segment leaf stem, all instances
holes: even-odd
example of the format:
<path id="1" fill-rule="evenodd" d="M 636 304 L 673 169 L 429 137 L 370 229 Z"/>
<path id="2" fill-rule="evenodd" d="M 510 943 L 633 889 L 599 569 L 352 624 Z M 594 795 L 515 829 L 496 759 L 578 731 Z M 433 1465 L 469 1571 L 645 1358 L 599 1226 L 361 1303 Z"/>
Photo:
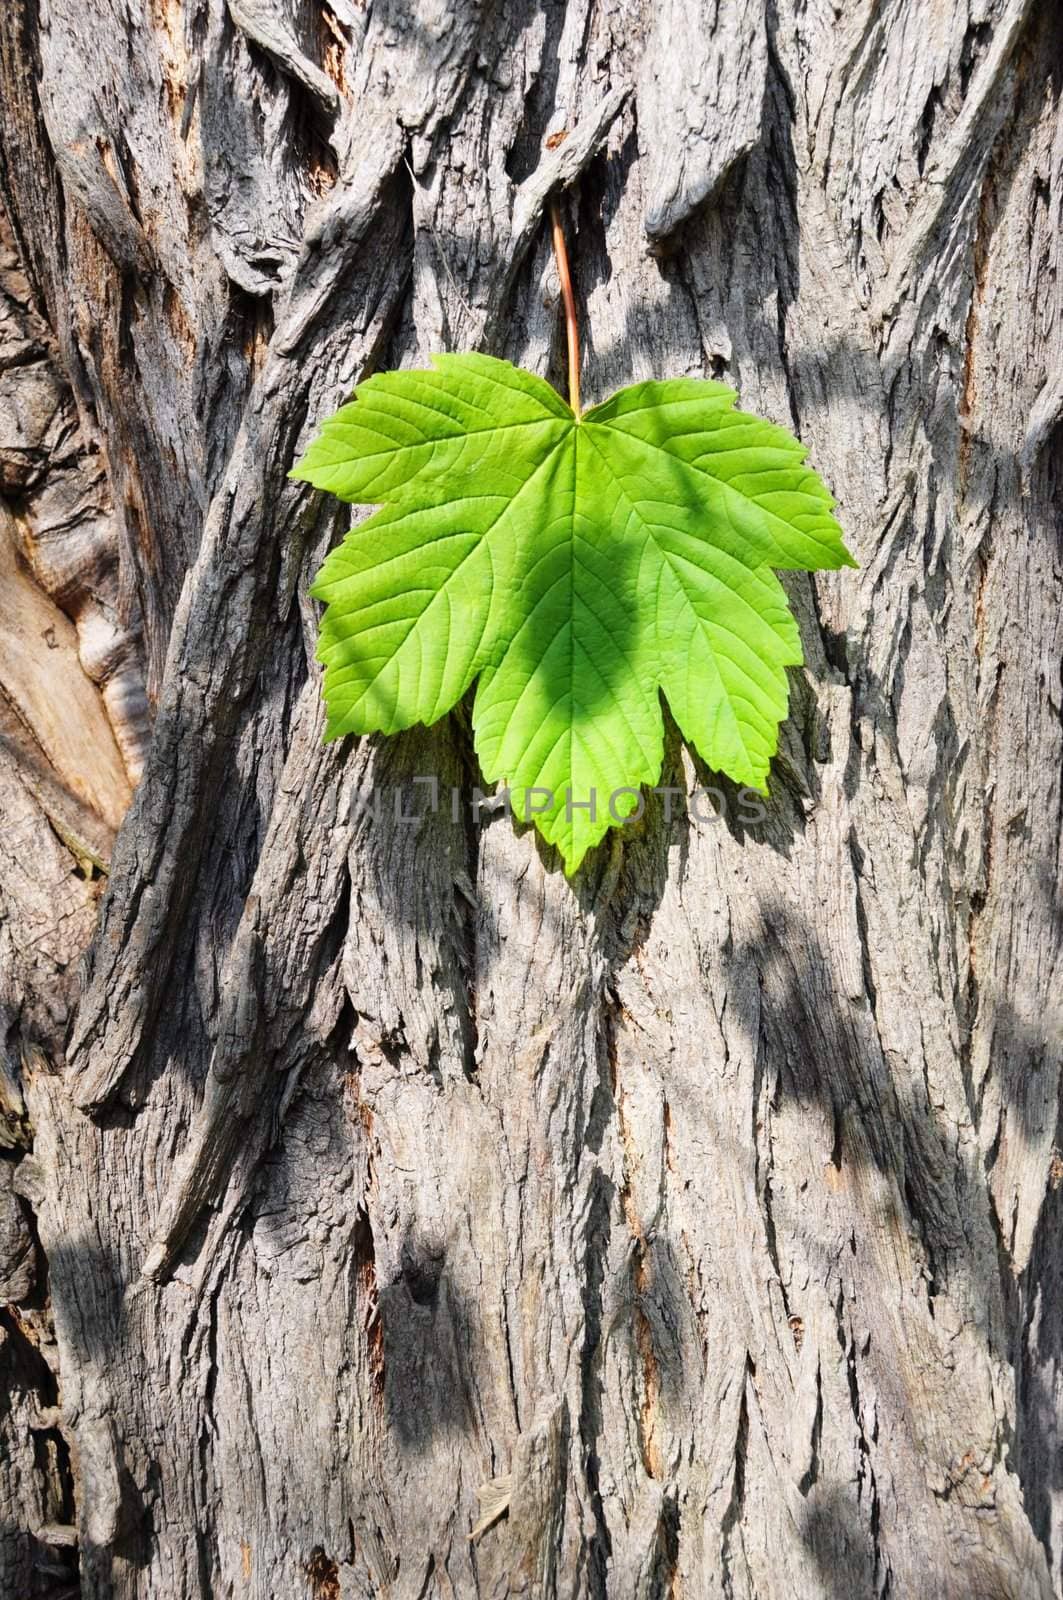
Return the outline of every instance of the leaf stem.
<path id="1" fill-rule="evenodd" d="M 577 315 L 565 239 L 561 219 L 559 203 L 555 195 L 550 201 L 550 212 L 553 246 L 565 312 L 567 344 L 569 402 L 577 420 L 581 418 L 580 391 L 580 351 Z"/>

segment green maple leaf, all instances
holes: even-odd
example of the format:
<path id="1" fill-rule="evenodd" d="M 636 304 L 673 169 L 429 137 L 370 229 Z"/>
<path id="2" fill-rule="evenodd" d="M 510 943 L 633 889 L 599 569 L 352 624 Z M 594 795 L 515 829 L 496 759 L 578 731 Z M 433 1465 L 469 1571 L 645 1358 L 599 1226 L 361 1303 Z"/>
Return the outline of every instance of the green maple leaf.
<path id="1" fill-rule="evenodd" d="M 475 745 L 486 780 L 510 785 L 515 815 L 531 816 L 571 872 L 609 827 L 637 809 L 639 788 L 660 775 L 663 750 L 661 689 L 684 736 L 712 768 L 762 792 L 787 705 L 786 667 L 803 661 L 798 632 L 773 567 L 810 570 L 851 565 L 826 487 L 804 463 L 806 449 L 784 429 L 734 409 L 735 392 L 717 383 L 691 379 L 637 383 L 579 418 L 546 382 L 501 360 L 469 354 L 435 357 L 434 369 L 373 375 L 323 427 L 292 474 L 349 502 L 381 505 L 328 556 L 311 592 L 327 603 L 317 655 L 324 664 L 328 738 L 431 724 L 452 708 L 478 678 L 473 714 Z"/>

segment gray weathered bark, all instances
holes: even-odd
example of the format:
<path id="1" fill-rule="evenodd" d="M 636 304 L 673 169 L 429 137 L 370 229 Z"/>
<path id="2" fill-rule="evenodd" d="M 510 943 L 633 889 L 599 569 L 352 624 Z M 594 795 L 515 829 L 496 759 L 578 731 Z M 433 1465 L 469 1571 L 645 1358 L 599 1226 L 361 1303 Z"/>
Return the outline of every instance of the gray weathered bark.
<path id="1" fill-rule="evenodd" d="M 1046 1597 L 1063 1593 L 1063 1139 L 1060 1133 L 1063 343 L 1061 16 L 1030 1 L 576 0 L 538 5 L 312 0 L 13 0 L 0 11 L 0 804 L 0 1441 L 0 1544 L 4 1596 L 625 1597 Z M 860 572 L 787 580 L 806 640 L 765 822 L 744 825 L 725 784 L 720 815 L 655 800 L 568 884 L 529 832 L 468 808 L 478 778 L 463 717 L 401 737 L 324 747 L 308 578 L 343 524 L 338 509 L 285 477 L 313 422 L 370 369 L 479 346 L 560 379 L 561 340 L 544 205 L 563 187 L 583 319 L 587 398 L 653 373 L 726 376 L 748 406 L 797 428 L 835 494 Z M 673 736 L 662 783 L 689 790 L 706 779 Z M 423 807 L 431 774 L 442 804 L 412 828 L 394 813 L 395 792 Z"/>

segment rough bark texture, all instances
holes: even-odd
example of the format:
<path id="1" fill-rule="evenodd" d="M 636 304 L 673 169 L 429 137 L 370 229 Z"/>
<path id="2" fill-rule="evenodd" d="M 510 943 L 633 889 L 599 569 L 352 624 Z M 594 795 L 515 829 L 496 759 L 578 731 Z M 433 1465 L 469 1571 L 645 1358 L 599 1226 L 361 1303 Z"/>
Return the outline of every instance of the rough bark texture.
<path id="1" fill-rule="evenodd" d="M 1063 19 L 1029 0 L 569 0 L 562 4 L 275 0 L 12 0 L 0 10 L 0 467 L 0 1022 L 0 1552 L 5 1597 L 468 1597 L 1036 1599 L 1063 1594 L 1063 1159 L 1060 1123 L 1063 363 Z M 787 580 L 806 640 L 765 822 L 744 826 L 726 785 L 719 813 L 655 800 L 568 884 L 529 832 L 469 807 L 477 780 L 466 721 L 324 749 L 308 581 L 343 517 L 285 475 L 313 422 L 371 369 L 479 346 L 559 379 L 562 345 L 544 205 L 561 186 L 580 293 L 587 401 L 650 374 L 726 376 L 749 407 L 797 428 L 836 495 L 860 572 Z M 662 782 L 687 790 L 705 779 L 673 736 Z"/>

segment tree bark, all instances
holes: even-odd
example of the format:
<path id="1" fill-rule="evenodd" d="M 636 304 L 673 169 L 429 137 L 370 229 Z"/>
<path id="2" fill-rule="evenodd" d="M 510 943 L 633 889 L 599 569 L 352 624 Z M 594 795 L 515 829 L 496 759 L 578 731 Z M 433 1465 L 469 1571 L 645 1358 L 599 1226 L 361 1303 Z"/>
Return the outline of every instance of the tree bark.
<path id="1" fill-rule="evenodd" d="M 539 5 L 311 0 L 13 0 L 0 11 L 0 1044 L 0 1553 L 4 1596 L 450 1600 L 474 1596 L 1027 1599 L 1063 1595 L 1063 1140 L 1060 1125 L 1063 359 L 1063 18 L 1031 1 L 577 0 Z M 478 777 L 465 713 L 401 736 L 325 746 L 309 580 L 344 524 L 341 508 L 285 477 L 313 424 L 370 371 L 479 347 L 564 382 L 563 338 L 547 211 L 561 191 L 580 308 L 586 403 L 645 376 L 712 375 L 734 383 L 745 406 L 797 429 L 834 493 L 859 572 L 786 578 L 806 646 L 760 823 L 670 735 L 660 792 L 568 882 L 531 832 L 474 803 Z"/>

